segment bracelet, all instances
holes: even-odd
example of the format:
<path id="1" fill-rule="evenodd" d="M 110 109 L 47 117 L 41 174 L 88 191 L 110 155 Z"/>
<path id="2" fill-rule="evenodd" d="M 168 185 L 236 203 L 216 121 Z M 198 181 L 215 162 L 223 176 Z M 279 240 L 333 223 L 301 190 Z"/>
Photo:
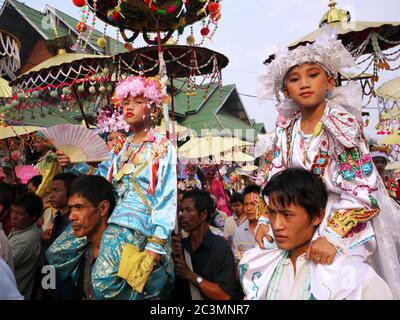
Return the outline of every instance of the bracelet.
<path id="1" fill-rule="evenodd" d="M 167 241 L 154 236 L 147 238 L 147 241 L 153 243 L 163 246 L 165 246 L 166 242 Z"/>

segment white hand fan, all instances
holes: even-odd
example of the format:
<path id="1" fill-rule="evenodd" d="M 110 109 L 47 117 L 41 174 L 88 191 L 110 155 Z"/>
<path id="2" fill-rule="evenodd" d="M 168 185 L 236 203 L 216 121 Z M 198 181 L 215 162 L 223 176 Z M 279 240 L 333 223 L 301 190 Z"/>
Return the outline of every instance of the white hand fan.
<path id="1" fill-rule="evenodd" d="M 47 128 L 42 131 L 44 134 L 56 148 L 58 150 L 69 156 L 71 163 L 88 162 L 100 162 L 110 159 L 109 150 L 104 140 L 94 132 L 82 126 L 68 124 L 64 124 Z"/>

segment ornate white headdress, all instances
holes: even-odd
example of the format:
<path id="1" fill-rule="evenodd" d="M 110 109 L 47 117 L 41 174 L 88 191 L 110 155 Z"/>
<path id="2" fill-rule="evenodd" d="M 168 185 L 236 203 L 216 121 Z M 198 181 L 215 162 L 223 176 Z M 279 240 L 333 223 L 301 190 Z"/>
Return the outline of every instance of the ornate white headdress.
<path id="1" fill-rule="evenodd" d="M 267 65 L 264 72 L 259 76 L 258 83 L 258 91 L 257 95 L 259 100 L 274 99 L 282 100 L 285 78 L 289 70 L 295 66 L 307 63 L 317 63 L 336 78 L 342 69 L 355 66 L 355 62 L 352 56 L 343 45 L 340 40 L 336 40 L 335 32 L 327 26 L 313 44 L 308 44 L 295 48 L 297 49 L 290 50 L 286 47 L 278 49 L 275 55 L 275 59 Z"/>
<path id="2" fill-rule="evenodd" d="M 357 64 L 351 54 L 346 49 L 340 41 L 336 39 L 335 31 L 325 26 L 322 32 L 313 44 L 307 44 L 290 51 L 286 48 L 279 49 L 276 54 L 274 59 L 266 68 L 263 74 L 259 76 L 258 83 L 258 101 L 277 99 L 279 102 L 276 108 L 282 117 L 289 119 L 299 110 L 299 106 L 290 98 L 285 98 L 283 93 L 285 79 L 289 70 L 295 66 L 307 63 L 317 63 L 332 76 L 336 78 L 343 69 L 353 67 Z M 350 81 L 347 85 L 331 89 L 326 96 L 327 100 L 342 106 L 359 120 L 361 120 L 362 100 L 362 90 L 360 85 L 354 81 Z"/>

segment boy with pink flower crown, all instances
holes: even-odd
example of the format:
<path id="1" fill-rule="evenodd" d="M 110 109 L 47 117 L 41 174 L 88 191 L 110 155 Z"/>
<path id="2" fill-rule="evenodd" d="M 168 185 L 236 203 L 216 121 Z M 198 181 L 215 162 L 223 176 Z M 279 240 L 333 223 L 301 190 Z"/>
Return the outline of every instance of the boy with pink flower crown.
<path id="1" fill-rule="evenodd" d="M 163 298 L 167 293 L 168 286 L 173 280 L 173 269 L 170 246 L 170 235 L 175 225 L 177 205 L 176 174 L 176 149 L 163 135 L 154 133 L 153 128 L 162 104 L 168 103 L 169 98 L 165 93 L 164 86 L 157 77 L 149 78 L 141 76 L 129 76 L 126 80 L 122 80 L 115 89 L 114 103 L 122 107 L 124 119 L 134 132 L 126 141 L 118 154 L 112 152 L 110 161 L 102 162 L 95 173 L 103 176 L 112 182 L 117 192 L 117 205 L 108 221 L 108 226 L 102 237 L 101 247 L 92 269 L 92 284 L 96 299 L 130 299 L 128 300 Z M 56 241 L 47 252 L 48 259 L 57 269 L 67 275 L 74 272 L 76 256 L 65 257 L 65 243 L 69 244 L 68 252 L 74 252 L 79 256 L 79 248 L 85 245 L 85 241 L 75 237 L 70 227 Z M 70 167 L 69 157 L 59 152 L 58 159 L 62 167 Z"/>

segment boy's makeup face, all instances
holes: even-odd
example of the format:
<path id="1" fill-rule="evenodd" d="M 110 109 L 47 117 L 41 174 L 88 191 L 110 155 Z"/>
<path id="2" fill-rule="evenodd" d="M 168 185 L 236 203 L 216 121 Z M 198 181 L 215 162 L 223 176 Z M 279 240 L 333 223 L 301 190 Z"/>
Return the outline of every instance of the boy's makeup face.
<path id="1" fill-rule="evenodd" d="M 142 115 L 149 115 L 150 111 L 148 106 L 149 102 L 148 99 L 140 96 L 134 97 L 129 96 L 125 101 L 124 99 L 123 108 L 123 113 L 124 119 L 128 124 L 133 126 L 142 125 L 144 120 Z"/>
<path id="2" fill-rule="evenodd" d="M 269 200 L 268 213 L 270 220 L 271 226 L 277 246 L 283 250 L 293 250 L 306 244 L 311 240 L 315 232 L 316 228 L 321 222 L 324 215 L 322 214 L 311 219 L 304 208 L 297 204 L 293 204 L 284 206 L 275 200 L 273 193 Z"/>
<path id="3" fill-rule="evenodd" d="M 304 108 L 317 107 L 324 101 L 328 90 L 332 89 L 334 85 L 334 81 L 333 77 L 329 77 L 324 69 L 320 65 L 308 63 L 293 68 L 289 71 L 286 80 L 285 95 L 294 100 L 300 107 Z"/>

